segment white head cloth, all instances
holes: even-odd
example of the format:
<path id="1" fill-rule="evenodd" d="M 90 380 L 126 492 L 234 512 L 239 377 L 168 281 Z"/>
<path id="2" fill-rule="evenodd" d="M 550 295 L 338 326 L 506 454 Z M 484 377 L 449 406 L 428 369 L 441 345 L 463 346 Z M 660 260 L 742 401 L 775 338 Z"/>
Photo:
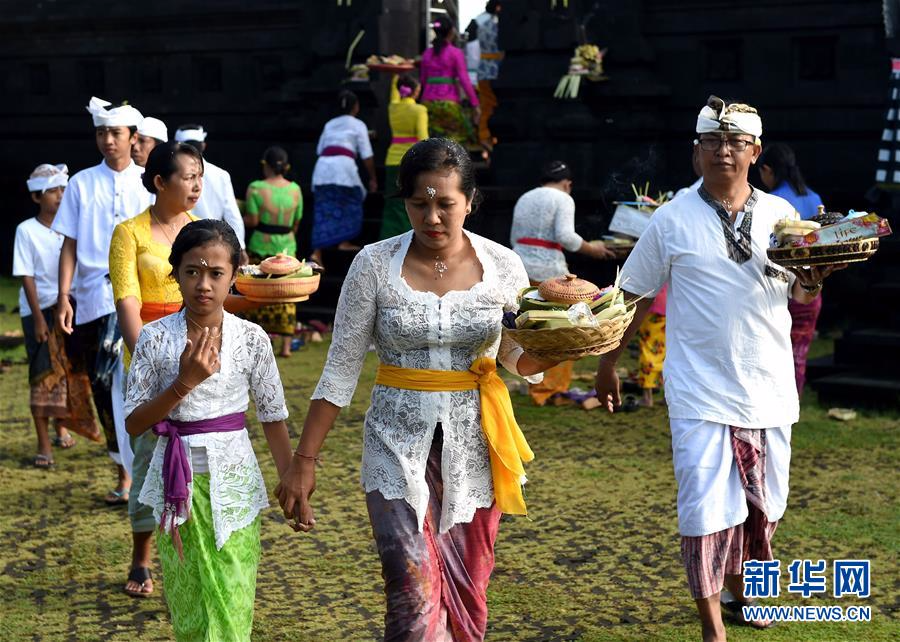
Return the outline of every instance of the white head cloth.
<path id="1" fill-rule="evenodd" d="M 89 104 L 86 108 L 88 112 L 92 115 L 94 127 L 138 127 L 143 119 L 142 114 L 135 108 L 130 105 L 124 105 L 110 109 L 106 109 L 112 103 L 96 97 L 92 97 Z"/>
<path id="2" fill-rule="evenodd" d="M 168 131 L 165 123 L 161 120 L 154 117 L 144 117 L 136 132 L 141 135 L 151 137 L 162 142 L 168 142 Z"/>
<path id="3" fill-rule="evenodd" d="M 68 167 L 64 164 L 53 165 L 51 164 L 40 164 L 32 173 L 27 181 L 27 185 L 29 192 L 39 192 L 43 193 L 50 189 L 58 187 L 66 187 L 68 180 Z"/>
<path id="4" fill-rule="evenodd" d="M 207 132 L 200 126 L 196 129 L 177 129 L 175 136 L 175 140 L 178 142 L 194 141 L 195 142 L 204 142 L 207 136 Z"/>
<path id="5" fill-rule="evenodd" d="M 762 133 L 762 123 L 756 109 L 745 104 L 739 103 L 726 104 L 721 98 L 711 95 L 708 99 L 706 106 L 702 108 L 698 115 L 696 129 L 697 133 L 723 132 L 740 133 L 751 135 L 759 139 Z"/>

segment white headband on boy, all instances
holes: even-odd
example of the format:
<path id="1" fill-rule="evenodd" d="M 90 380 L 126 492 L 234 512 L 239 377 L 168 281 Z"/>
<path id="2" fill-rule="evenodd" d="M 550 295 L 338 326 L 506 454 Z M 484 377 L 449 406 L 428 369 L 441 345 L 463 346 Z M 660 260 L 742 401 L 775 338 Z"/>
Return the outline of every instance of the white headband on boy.
<path id="1" fill-rule="evenodd" d="M 175 140 L 178 142 L 185 142 L 189 141 L 200 142 L 204 142 L 207 136 L 207 132 L 201 126 L 196 129 L 177 129 L 175 136 Z"/>
<path id="2" fill-rule="evenodd" d="M 27 181 L 27 185 L 29 192 L 39 192 L 43 193 L 50 189 L 58 187 L 66 187 L 68 180 L 68 167 L 64 164 L 53 165 L 51 164 L 40 164 L 32 173 Z"/>

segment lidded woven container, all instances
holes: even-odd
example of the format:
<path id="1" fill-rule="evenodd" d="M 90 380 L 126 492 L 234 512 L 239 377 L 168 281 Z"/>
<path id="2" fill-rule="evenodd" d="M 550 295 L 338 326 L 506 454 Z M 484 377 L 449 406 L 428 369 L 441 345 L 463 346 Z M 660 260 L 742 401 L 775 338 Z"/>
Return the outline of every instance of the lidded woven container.
<path id="1" fill-rule="evenodd" d="M 596 285 L 573 274 L 567 274 L 560 277 L 554 277 L 541 282 L 537 289 L 540 295 L 545 301 L 567 304 L 574 304 L 580 302 L 592 302 L 601 292 Z"/>
<path id="2" fill-rule="evenodd" d="M 837 212 L 826 212 L 824 205 L 819 205 L 818 210 L 815 216 L 811 217 L 811 220 L 818 223 L 822 226 L 833 225 L 844 218 L 844 214 Z"/>

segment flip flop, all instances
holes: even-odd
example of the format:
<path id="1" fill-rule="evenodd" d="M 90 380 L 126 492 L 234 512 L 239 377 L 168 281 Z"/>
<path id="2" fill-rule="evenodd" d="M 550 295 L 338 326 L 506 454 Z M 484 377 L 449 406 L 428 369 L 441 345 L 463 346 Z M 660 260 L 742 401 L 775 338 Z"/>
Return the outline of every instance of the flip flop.
<path id="1" fill-rule="evenodd" d="M 70 434 L 63 437 L 59 436 L 55 436 L 52 441 L 53 445 L 59 448 L 63 449 L 67 449 L 71 448 L 75 445 L 76 441 Z"/>
<path id="2" fill-rule="evenodd" d="M 148 567 L 135 567 L 130 570 L 127 579 L 140 585 L 140 590 L 136 591 L 131 591 L 123 587 L 123 591 L 128 595 L 135 598 L 145 598 L 150 597 L 153 593 L 153 588 L 151 587 L 150 591 L 144 591 L 144 587 L 147 581 L 152 581 L 152 574 Z"/>
<path id="3" fill-rule="evenodd" d="M 123 505 L 127 505 L 129 498 L 129 489 L 124 489 L 121 491 L 113 490 L 109 492 L 106 498 L 104 498 L 104 502 L 106 505 L 111 507 Z M 114 497 L 116 499 L 109 499 L 110 496 Z"/>
<path id="4" fill-rule="evenodd" d="M 33 460 L 33 467 L 41 469 L 48 469 L 55 465 L 54 460 L 49 456 L 41 454 L 36 454 Z"/>

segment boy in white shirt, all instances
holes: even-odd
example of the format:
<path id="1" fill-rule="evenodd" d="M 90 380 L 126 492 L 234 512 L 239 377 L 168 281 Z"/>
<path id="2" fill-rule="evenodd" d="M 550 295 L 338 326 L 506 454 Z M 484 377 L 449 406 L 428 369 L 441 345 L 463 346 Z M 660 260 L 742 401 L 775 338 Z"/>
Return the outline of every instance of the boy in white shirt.
<path id="1" fill-rule="evenodd" d="M 131 481 L 117 436 L 116 423 L 118 418 L 124 440 L 124 417 L 120 415 L 124 397 L 120 394 L 115 404 L 112 389 L 117 378 L 122 376 L 121 343 L 109 274 L 108 254 L 114 226 L 137 215 L 150 206 L 150 196 L 141 182 L 143 170 L 132 161 L 131 153 L 143 116 L 130 104 L 108 109 L 110 103 L 94 96 L 87 108 L 93 119 L 96 145 L 103 156 L 103 162 L 74 174 L 65 193 L 51 229 L 65 236 L 59 262 L 58 322 L 68 336 L 67 345 L 73 368 L 90 376 L 94 404 L 104 430 L 109 454 L 117 466 L 118 484 L 104 499 L 109 506 L 127 505 Z M 130 451 L 125 441 L 121 447 L 126 456 Z"/>
<path id="2" fill-rule="evenodd" d="M 90 386 L 86 376 L 71 372 L 62 339 L 63 335 L 55 320 L 58 289 L 58 262 L 64 236 L 50 229 L 62 199 L 68 177 L 66 165 L 41 164 L 33 171 L 27 183 L 33 201 L 40 206 L 37 216 L 23 221 L 16 229 L 14 249 L 13 274 L 24 281 L 18 298 L 29 365 L 30 405 L 38 440 L 38 451 L 32 464 L 39 469 L 53 466 L 52 445 L 66 450 L 76 444 L 68 429 L 99 441 L 99 431 L 89 404 Z M 55 420 L 56 436 L 51 443 L 48 430 L 51 417 Z"/>

